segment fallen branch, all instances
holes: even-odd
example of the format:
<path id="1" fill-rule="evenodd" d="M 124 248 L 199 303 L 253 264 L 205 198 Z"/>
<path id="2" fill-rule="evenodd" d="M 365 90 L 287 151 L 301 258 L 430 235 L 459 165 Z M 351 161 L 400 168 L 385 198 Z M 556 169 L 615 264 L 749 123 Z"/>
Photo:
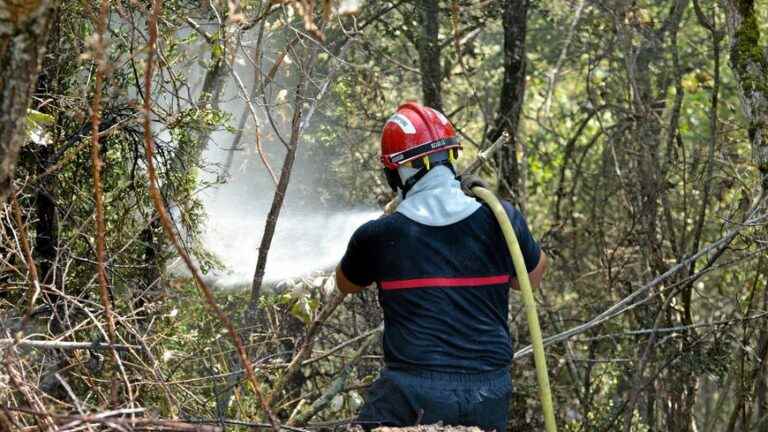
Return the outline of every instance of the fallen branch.
<path id="1" fill-rule="evenodd" d="M 383 324 L 376 328 L 369 331 L 361 335 L 354 338 L 348 340 L 340 344 L 324 353 L 313 358 L 306 360 L 302 362 L 302 366 L 306 366 L 310 364 L 326 358 L 346 347 L 370 336 L 376 333 L 377 334 L 383 331 L 384 327 Z"/>
<path id="2" fill-rule="evenodd" d="M 17 408 L 4 406 L 0 408 L 4 412 L 16 412 L 41 417 L 52 418 L 66 423 L 60 427 L 65 430 L 70 430 L 81 425 L 100 424 L 113 428 L 119 428 L 125 430 L 140 431 L 144 430 L 151 431 L 198 432 L 220 432 L 224 429 L 217 426 L 192 423 L 184 421 L 146 418 L 136 418 L 132 419 L 120 418 L 112 418 L 121 415 L 131 415 L 145 411 L 145 408 L 137 408 L 106 411 L 101 413 L 88 415 L 61 415 L 25 408 Z"/>
<path id="3" fill-rule="evenodd" d="M 141 347 L 133 345 L 114 344 L 94 342 L 51 341 L 43 340 L 22 340 L 16 341 L 10 338 L 0 339 L 0 348 L 15 344 L 20 347 L 26 347 L 46 349 L 79 350 L 103 350 L 114 349 L 117 351 L 129 351 L 132 349 L 140 349 Z"/>
<path id="4" fill-rule="evenodd" d="M 194 424 L 223 424 L 237 426 L 243 426 L 256 429 L 264 429 L 272 427 L 266 423 L 252 422 L 234 419 L 220 418 L 222 419 L 204 419 L 188 420 L 189 423 Z M 290 432 L 309 432 L 308 430 L 296 427 L 281 425 L 281 429 Z"/>
<path id="5" fill-rule="evenodd" d="M 367 352 L 371 345 L 378 340 L 377 336 L 384 326 L 376 328 L 373 332 L 367 332 L 368 338 L 351 357 L 351 358 L 344 366 L 332 383 L 326 388 L 321 396 L 313 402 L 308 410 L 299 414 L 294 418 L 288 420 L 288 425 L 304 425 L 312 418 L 329 404 L 337 395 L 343 391 L 353 369 L 357 364 L 365 352 Z"/>

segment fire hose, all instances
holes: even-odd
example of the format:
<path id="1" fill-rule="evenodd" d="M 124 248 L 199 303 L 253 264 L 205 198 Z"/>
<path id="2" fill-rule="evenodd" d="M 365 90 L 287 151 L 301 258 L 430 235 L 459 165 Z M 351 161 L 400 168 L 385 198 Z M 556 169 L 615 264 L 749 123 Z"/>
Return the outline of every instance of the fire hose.
<path id="1" fill-rule="evenodd" d="M 532 289 L 523 257 L 517 238 L 508 216 L 501 203 L 495 195 L 487 189 L 479 186 L 472 187 L 472 192 L 489 206 L 500 225 L 512 258 L 523 301 L 530 333 L 540 397 L 544 418 L 546 432 L 557 432 L 554 411 L 541 331 Z"/>

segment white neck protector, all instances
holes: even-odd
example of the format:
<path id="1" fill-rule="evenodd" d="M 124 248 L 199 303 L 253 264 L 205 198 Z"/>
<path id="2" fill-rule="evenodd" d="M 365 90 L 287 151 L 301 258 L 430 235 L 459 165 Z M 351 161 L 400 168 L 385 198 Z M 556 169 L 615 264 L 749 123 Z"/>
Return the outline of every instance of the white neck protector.
<path id="1" fill-rule="evenodd" d="M 400 203 L 396 211 L 414 221 L 431 226 L 446 226 L 457 222 L 467 217 L 473 213 L 481 206 L 476 200 L 465 195 L 461 190 L 459 181 L 455 179 L 452 171 L 446 166 L 440 165 L 433 168 L 410 189 L 405 200 Z"/>

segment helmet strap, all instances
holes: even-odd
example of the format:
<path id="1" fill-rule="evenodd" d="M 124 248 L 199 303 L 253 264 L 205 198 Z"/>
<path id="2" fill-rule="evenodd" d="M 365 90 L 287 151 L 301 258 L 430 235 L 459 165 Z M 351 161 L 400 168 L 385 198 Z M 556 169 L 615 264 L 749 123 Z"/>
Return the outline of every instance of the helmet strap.
<path id="1" fill-rule="evenodd" d="M 385 168 L 384 173 L 388 184 L 394 193 L 403 187 L 402 180 L 397 169 L 391 169 Z"/>
<path id="2" fill-rule="evenodd" d="M 403 182 L 397 169 L 389 169 L 385 168 L 384 171 L 387 182 L 393 192 L 402 191 L 402 199 L 406 198 L 407 194 L 417 182 L 427 174 L 430 170 L 437 166 L 447 166 L 455 176 L 457 174 L 452 163 L 448 160 L 434 162 L 428 169 L 426 166 L 422 165 L 416 173 Z"/>
<path id="3" fill-rule="evenodd" d="M 402 198 L 405 199 L 409 190 L 422 178 L 427 174 L 429 170 L 425 167 L 422 167 L 412 176 L 408 178 L 404 184 L 402 184 Z"/>

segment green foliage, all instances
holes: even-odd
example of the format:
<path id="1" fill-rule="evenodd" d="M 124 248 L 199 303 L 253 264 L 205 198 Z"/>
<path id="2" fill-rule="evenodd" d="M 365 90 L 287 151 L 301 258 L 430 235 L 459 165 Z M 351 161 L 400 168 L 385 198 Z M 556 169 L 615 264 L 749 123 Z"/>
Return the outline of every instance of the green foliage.
<path id="1" fill-rule="evenodd" d="M 609 10 L 587 1 L 576 23 L 573 1 L 529 2 L 526 91 L 518 134 L 524 213 L 552 263 L 541 292 L 544 333 L 548 336 L 589 320 L 731 228 L 749 206 L 757 177 L 750 167 L 737 75 L 747 90 L 768 91 L 764 77 L 751 75 L 750 63 L 765 65 L 766 6 L 762 0 L 720 48 L 731 46 L 731 69 L 723 60 L 717 72 L 711 36 L 688 5 L 674 44 L 667 28 L 671 2 L 638 1 L 623 10 Z M 749 228 L 721 254 L 710 254 L 652 289 L 627 312 L 568 342 L 547 348 L 562 430 L 616 430 L 623 422 L 627 399 L 638 379 L 644 384 L 630 418 L 631 431 L 659 430 L 684 413 L 680 403 L 694 387 L 692 419 L 699 422 L 708 405 L 719 403 L 723 412 L 742 412 L 729 382 L 751 383 L 751 369 L 759 364 L 752 354 L 764 332 L 764 321 L 740 318 L 762 312 L 766 271 L 755 263 L 763 251 L 765 232 Z M 241 385 L 243 378 L 233 345 L 197 289 L 178 267 L 149 200 L 142 126 L 143 21 L 130 22 L 115 9 L 110 30 L 102 144 L 109 279 L 122 344 L 147 343 L 138 354 L 124 354 L 139 403 L 163 417 L 226 417 L 266 421 L 251 389 Z M 27 116 L 29 132 L 46 140 L 31 139 L 20 159 L 17 177 L 24 219 L 41 272 L 46 301 L 56 304 L 56 290 L 74 299 L 59 315 L 41 313 L 32 319 L 32 332 L 44 334 L 59 325 L 69 330 L 48 335 L 90 342 L 104 337 L 91 318 L 102 319 L 95 282 L 92 182 L 88 154 L 93 65 L 86 41 L 95 31 L 89 15 L 97 3 L 82 1 L 65 4 L 38 85 L 36 104 Z M 251 49 L 261 31 L 260 24 L 243 34 L 238 51 L 226 31 L 212 31 L 213 45 L 187 26 L 186 17 L 216 29 L 216 13 L 198 1 L 164 1 L 158 74 L 153 81 L 153 127 L 162 192 L 181 238 L 204 272 L 221 266 L 198 239 L 202 228 L 221 222 L 207 219 L 198 192 L 209 185 L 202 153 L 211 138 L 234 136 L 242 104 L 226 66 L 230 59 L 249 87 L 253 58 L 266 72 L 303 23 L 290 5 L 269 6 L 261 53 Z M 413 4 L 367 3 L 360 17 L 330 22 L 325 30 L 327 41 L 309 86 L 316 90 L 332 67 L 339 70 L 302 140 L 301 155 L 324 172 L 319 184 L 293 184 L 288 193 L 312 194 L 328 205 L 377 205 L 391 198 L 377 160 L 380 128 L 401 101 L 420 98 L 422 84 L 414 38 Z M 444 109 L 459 130 L 464 148 L 459 168 L 472 161 L 496 122 L 505 64 L 499 4 L 484 7 L 462 0 L 441 8 L 440 35 Z M 327 301 L 326 280 L 321 283 L 293 280 L 290 288 L 261 295 L 256 324 L 245 326 L 249 292 L 218 291 L 214 299 L 239 327 L 265 394 L 289 362 L 307 327 Z M 326 390 L 357 347 L 354 343 L 308 364 L 279 399 L 277 411 L 282 420 L 303 411 Z M 381 316 L 372 291 L 348 300 L 320 334 L 313 355 L 322 356 L 380 324 Z M 108 353 L 85 350 L 68 356 L 69 383 L 91 410 L 110 405 L 112 370 Z M 253 100 L 259 110 L 271 108 L 278 131 L 262 118 L 259 131 L 266 140 L 286 132 L 302 53 L 311 43 L 302 39 L 266 90 Z M 11 218 L 6 215 L 1 298 L 2 316 L 22 317 L 29 282 Z M 382 362 L 377 348 L 353 367 L 346 385 L 314 419 L 335 420 L 353 415 Z M 538 426 L 538 408 L 531 366 L 523 358 L 512 365 L 517 388 L 516 414 L 529 430 Z M 202 91 L 201 82 L 220 66 L 225 81 L 222 95 Z M 513 298 L 511 328 L 521 346 L 526 343 L 525 325 Z M 706 16 L 725 29 L 725 11 L 714 2 L 701 1 Z M 480 174 L 506 194 L 497 163 L 490 163 Z M 240 1 L 242 15 L 263 14 L 264 1 Z M 45 197 L 54 200 L 55 228 L 45 226 Z M 343 62 L 335 59 L 336 41 L 351 37 Z M 240 144 L 256 162 L 251 135 Z M 44 255 L 48 238 L 54 239 L 56 256 Z M 393 6 L 383 18 L 374 18 L 379 6 Z M 705 386 L 722 386 L 717 401 Z M 29 363 L 49 361 L 45 355 L 32 354 Z M 271 198 L 272 189 L 252 191 Z M 691 277 L 703 269 L 710 272 L 698 279 Z M 54 175 L 38 177 L 53 166 Z M 718 105 L 711 111 L 716 88 Z"/>

